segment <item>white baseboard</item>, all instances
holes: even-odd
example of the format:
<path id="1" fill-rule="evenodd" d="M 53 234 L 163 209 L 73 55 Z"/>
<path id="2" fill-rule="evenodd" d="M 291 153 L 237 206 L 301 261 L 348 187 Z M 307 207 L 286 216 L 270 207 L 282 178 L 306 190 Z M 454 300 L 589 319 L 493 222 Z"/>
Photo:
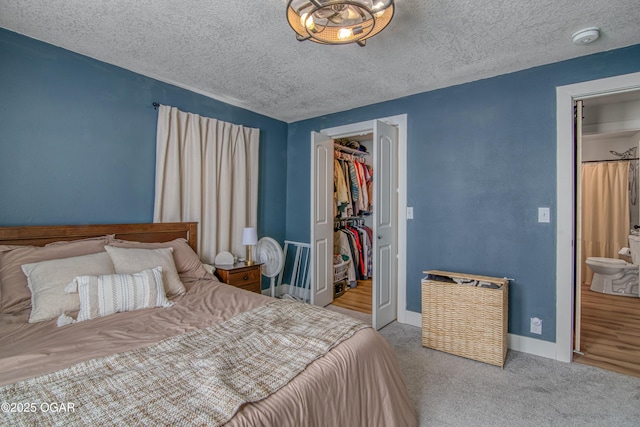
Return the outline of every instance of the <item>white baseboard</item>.
<path id="1" fill-rule="evenodd" d="M 401 323 L 403 323 L 422 328 L 422 314 L 417 312 L 410 311 L 406 310 L 408 311 L 405 311 L 404 322 Z"/>
<path id="2" fill-rule="evenodd" d="M 554 343 L 537 339 L 513 334 L 508 334 L 507 341 L 507 347 L 510 349 L 543 357 L 556 360 L 556 343 Z M 422 327 L 422 317 L 420 313 L 405 310 L 403 323 L 418 327 Z"/>
<path id="3" fill-rule="evenodd" d="M 557 360 L 556 343 L 513 334 L 508 334 L 507 341 L 507 347 L 513 350 L 531 354 L 551 359 Z"/>

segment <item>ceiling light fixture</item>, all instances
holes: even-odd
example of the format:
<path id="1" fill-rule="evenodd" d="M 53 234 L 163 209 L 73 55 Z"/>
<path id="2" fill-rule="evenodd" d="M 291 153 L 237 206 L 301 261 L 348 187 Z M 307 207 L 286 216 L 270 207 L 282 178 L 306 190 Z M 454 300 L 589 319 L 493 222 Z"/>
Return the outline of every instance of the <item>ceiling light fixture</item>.
<path id="1" fill-rule="evenodd" d="M 582 45 L 591 43 L 598 39 L 600 35 L 600 29 L 596 27 L 589 27 L 575 32 L 572 36 L 573 43 L 577 45 Z"/>
<path id="2" fill-rule="evenodd" d="M 366 40 L 382 31 L 390 22 L 394 14 L 394 0 L 289 0 L 287 7 L 287 19 L 291 27 L 296 33 L 296 37 L 298 41 L 310 40 L 317 43 L 334 45 L 356 43 L 361 46 L 365 46 Z"/>

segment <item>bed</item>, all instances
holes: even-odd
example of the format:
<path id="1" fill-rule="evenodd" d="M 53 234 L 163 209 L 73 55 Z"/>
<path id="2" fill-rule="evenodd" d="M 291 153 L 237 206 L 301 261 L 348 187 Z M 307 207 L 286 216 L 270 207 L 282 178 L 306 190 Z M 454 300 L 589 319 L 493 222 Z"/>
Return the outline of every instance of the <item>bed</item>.
<path id="1" fill-rule="evenodd" d="M 270 298 L 221 283 L 201 265 L 196 253 L 197 223 L 164 223 L 33 227 L 0 227 L 0 425 L 177 425 L 284 426 L 412 426 L 418 424 L 393 350 L 376 331 L 356 320 L 328 310 L 301 303 Z M 63 290 L 48 283 L 66 281 L 70 271 L 79 272 Z M 117 299 L 104 290 L 125 289 L 135 293 L 135 297 L 118 295 Z M 167 275 L 174 265 L 183 292 L 171 288 L 176 278 Z M 146 308 L 126 310 L 133 301 L 150 303 Z M 104 299 L 122 312 L 107 311 Z M 103 291 L 99 307 L 95 294 Z M 98 268 L 108 258 L 112 263 Z M 154 262 L 163 268 L 145 265 Z"/>

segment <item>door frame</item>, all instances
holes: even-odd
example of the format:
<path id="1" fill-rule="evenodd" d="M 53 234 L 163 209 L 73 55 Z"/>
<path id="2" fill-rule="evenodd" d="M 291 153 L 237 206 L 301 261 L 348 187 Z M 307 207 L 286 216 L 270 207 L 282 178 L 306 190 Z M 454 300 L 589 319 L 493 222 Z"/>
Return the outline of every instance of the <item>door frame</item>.
<path id="1" fill-rule="evenodd" d="M 555 359 L 566 362 L 571 362 L 573 350 L 573 334 L 574 328 L 573 317 L 575 301 L 575 260 L 573 246 L 574 240 L 575 214 L 574 210 L 575 190 L 574 173 L 575 161 L 574 154 L 573 105 L 575 100 L 590 98 L 640 89 L 640 72 L 557 87 L 556 91 L 557 139 L 557 176 L 556 195 L 557 199 L 556 256 L 556 330 Z"/>
<path id="2" fill-rule="evenodd" d="M 407 172 L 407 113 L 383 118 L 376 118 L 358 123 L 322 129 L 320 132 L 335 139 L 343 137 L 373 133 L 375 120 L 394 126 L 398 129 L 398 161 L 397 170 L 398 174 L 397 222 L 397 248 L 398 252 L 397 265 L 397 321 L 401 323 L 409 323 L 407 319 L 406 281 L 407 241 Z"/>
<path id="3" fill-rule="evenodd" d="M 582 221 L 583 215 L 582 192 L 582 174 L 583 130 L 583 121 L 584 107 L 582 99 L 574 100 L 575 109 L 574 124 L 575 139 L 574 172 L 574 192 L 575 196 L 574 207 L 574 240 L 576 243 L 574 247 L 574 304 L 573 351 L 581 354 L 581 317 L 582 283 L 583 279 L 582 272 L 582 258 L 583 254 L 582 241 Z"/>

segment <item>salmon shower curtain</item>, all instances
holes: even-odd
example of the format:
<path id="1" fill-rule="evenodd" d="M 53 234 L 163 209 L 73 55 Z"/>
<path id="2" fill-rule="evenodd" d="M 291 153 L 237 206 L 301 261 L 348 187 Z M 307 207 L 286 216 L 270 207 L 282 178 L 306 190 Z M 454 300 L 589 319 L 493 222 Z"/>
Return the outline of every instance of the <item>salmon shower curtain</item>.
<path id="1" fill-rule="evenodd" d="M 628 181 L 630 161 L 620 161 L 589 163 L 582 164 L 581 171 L 582 199 L 582 277 L 584 282 L 591 283 L 593 272 L 585 265 L 586 257 L 596 257 L 619 258 L 618 251 L 622 248 L 628 246 L 628 238 L 630 230 Z"/>

